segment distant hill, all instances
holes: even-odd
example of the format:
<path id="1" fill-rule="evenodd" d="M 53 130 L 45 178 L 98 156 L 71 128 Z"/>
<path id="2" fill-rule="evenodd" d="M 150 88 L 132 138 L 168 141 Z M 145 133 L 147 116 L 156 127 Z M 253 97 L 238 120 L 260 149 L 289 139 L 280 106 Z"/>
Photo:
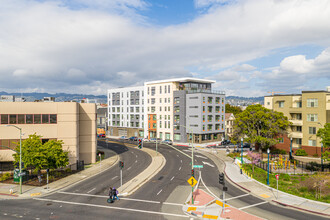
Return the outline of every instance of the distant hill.
<path id="1" fill-rule="evenodd" d="M 15 95 L 15 97 L 24 97 L 27 101 L 31 102 L 42 99 L 45 97 L 55 97 L 55 101 L 60 102 L 73 100 L 74 101 L 79 101 L 83 99 L 83 98 L 92 99 L 96 100 L 99 103 L 107 103 L 107 97 L 106 95 L 102 95 L 94 96 L 96 95 L 78 94 L 56 93 L 57 94 L 41 93 L 9 93 L 2 91 L 0 95 Z M 231 96 L 227 96 L 226 99 L 226 103 L 237 106 L 245 106 L 250 105 L 253 103 L 258 103 L 263 104 L 264 100 L 264 97 L 247 97 Z"/>
<path id="2" fill-rule="evenodd" d="M 0 91 L 0 95 L 15 95 L 15 97 L 23 97 L 28 101 L 33 102 L 33 101 L 42 99 L 45 97 L 55 97 L 55 101 L 59 102 L 68 101 L 75 100 L 73 101 L 78 101 L 83 99 L 84 98 L 97 100 L 97 102 L 102 103 L 106 103 L 107 101 L 107 96 L 105 95 L 98 95 L 100 96 L 81 94 L 76 94 L 58 93 L 54 94 L 44 93 L 9 93 L 2 91 L 1 93 Z"/>

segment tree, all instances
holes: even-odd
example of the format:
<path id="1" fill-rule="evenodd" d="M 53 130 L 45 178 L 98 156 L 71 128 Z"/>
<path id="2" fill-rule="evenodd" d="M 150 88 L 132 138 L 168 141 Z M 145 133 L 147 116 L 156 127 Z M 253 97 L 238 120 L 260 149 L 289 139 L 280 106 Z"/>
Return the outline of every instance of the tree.
<path id="1" fill-rule="evenodd" d="M 24 162 L 25 167 L 31 167 L 37 172 L 39 177 L 42 169 L 54 169 L 68 165 L 69 161 L 68 156 L 68 152 L 63 152 L 62 147 L 63 141 L 59 140 L 51 140 L 43 144 L 41 140 L 41 136 L 34 134 L 29 136 L 29 138 L 22 141 L 22 162 Z M 19 163 L 19 153 L 15 153 L 17 154 L 13 154 L 14 159 L 15 159 L 14 163 Z M 20 149 L 19 142 L 16 147 L 16 151 L 19 152 Z"/>
<path id="2" fill-rule="evenodd" d="M 251 105 L 246 108 L 243 112 L 239 114 L 235 120 L 234 129 L 234 138 L 238 142 L 240 138 L 244 137 L 246 142 L 260 146 L 261 150 L 266 149 L 275 144 L 279 142 L 278 137 L 281 135 L 285 134 L 287 129 L 290 124 L 286 116 L 283 115 L 283 113 L 270 110 L 261 106 L 260 104 L 256 105 Z"/>
<path id="3" fill-rule="evenodd" d="M 236 106 L 231 106 L 230 104 L 226 104 L 225 107 L 226 113 L 233 113 L 236 118 L 236 114 L 237 115 L 242 112 L 242 109 L 240 107 Z"/>
<path id="4" fill-rule="evenodd" d="M 321 138 L 321 142 L 323 145 L 325 149 L 330 147 L 330 123 L 326 123 L 324 126 L 324 128 L 320 128 L 317 133 L 317 137 L 320 137 Z"/>
<path id="5" fill-rule="evenodd" d="M 248 151 L 248 155 L 251 159 L 252 167 L 253 174 L 254 172 L 254 165 L 258 163 L 261 159 L 261 158 L 260 154 L 252 152 L 253 151 Z"/>

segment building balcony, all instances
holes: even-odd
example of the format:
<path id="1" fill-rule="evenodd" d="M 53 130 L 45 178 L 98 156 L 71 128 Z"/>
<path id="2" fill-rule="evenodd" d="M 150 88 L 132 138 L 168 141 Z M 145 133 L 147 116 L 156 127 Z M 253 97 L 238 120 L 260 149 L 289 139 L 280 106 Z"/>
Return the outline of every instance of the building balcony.
<path id="1" fill-rule="evenodd" d="M 290 133 L 292 138 L 303 138 L 303 133 L 301 132 L 294 132 Z"/>
<path id="2" fill-rule="evenodd" d="M 298 126 L 302 126 L 303 125 L 303 121 L 301 120 L 288 120 L 293 124 L 291 125 Z"/>

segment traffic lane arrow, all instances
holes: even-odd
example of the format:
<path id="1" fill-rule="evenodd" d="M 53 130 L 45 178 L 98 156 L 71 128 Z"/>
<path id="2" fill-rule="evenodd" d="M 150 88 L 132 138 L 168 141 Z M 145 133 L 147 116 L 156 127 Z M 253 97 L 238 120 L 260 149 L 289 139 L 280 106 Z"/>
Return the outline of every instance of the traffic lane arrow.
<path id="1" fill-rule="evenodd" d="M 215 167 L 215 166 L 207 162 L 203 161 L 202 160 L 203 164 L 213 167 Z"/>
<path id="2" fill-rule="evenodd" d="M 194 155 L 199 158 L 207 159 L 209 158 L 199 155 Z"/>

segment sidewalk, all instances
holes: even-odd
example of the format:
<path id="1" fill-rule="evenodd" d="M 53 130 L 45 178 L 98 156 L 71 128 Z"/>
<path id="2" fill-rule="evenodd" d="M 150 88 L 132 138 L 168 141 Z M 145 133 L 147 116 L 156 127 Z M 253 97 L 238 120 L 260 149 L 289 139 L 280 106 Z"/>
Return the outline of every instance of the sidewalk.
<path id="1" fill-rule="evenodd" d="M 119 155 L 114 156 L 101 161 L 101 165 L 98 163 L 93 164 L 88 168 L 75 174 L 69 176 L 57 181 L 50 183 L 48 190 L 46 185 L 39 187 L 28 186 L 23 184 L 22 189 L 23 193 L 19 195 L 19 184 L 0 184 L 0 199 L 26 199 L 38 196 L 44 196 L 55 192 L 66 187 L 72 186 L 93 176 L 106 171 L 117 164 L 119 160 Z M 166 162 L 165 158 L 159 152 L 157 156 L 154 150 L 143 148 L 142 150 L 147 153 L 152 157 L 152 161 L 148 168 L 141 173 L 118 189 L 122 193 L 120 194 L 129 195 L 134 192 L 155 175 L 162 169 Z M 132 145 L 120 143 L 128 147 L 132 147 Z M 10 189 L 12 189 L 14 193 L 10 194 Z"/>
<path id="2" fill-rule="evenodd" d="M 248 177 L 244 174 L 240 174 L 240 169 L 236 163 L 233 163 L 233 159 L 223 159 L 217 154 L 216 156 L 223 160 L 225 164 L 225 174 L 229 180 L 241 188 L 260 198 L 270 202 L 274 202 L 286 206 L 326 216 L 330 216 L 330 204 L 311 200 L 292 195 L 278 190 L 278 198 L 277 195 L 277 190 Z"/>

